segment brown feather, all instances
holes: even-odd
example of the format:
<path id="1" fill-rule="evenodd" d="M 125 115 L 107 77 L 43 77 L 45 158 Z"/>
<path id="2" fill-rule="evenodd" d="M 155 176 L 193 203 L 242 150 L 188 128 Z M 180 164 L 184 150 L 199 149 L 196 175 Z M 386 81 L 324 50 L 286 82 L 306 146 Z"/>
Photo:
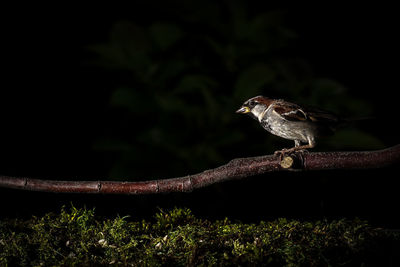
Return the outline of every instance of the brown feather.
<path id="1" fill-rule="evenodd" d="M 308 119 L 307 115 L 301 108 L 301 107 L 295 104 L 281 100 L 280 100 L 275 103 L 273 107 L 276 112 L 286 119 L 290 121 L 304 121 Z"/>
<path id="2" fill-rule="evenodd" d="M 331 123 L 338 122 L 339 120 L 339 118 L 335 115 L 329 112 L 319 109 L 311 108 L 307 108 L 306 113 L 307 111 L 308 116 L 312 122 L 322 122 Z"/>
<path id="3" fill-rule="evenodd" d="M 272 99 L 262 96 L 257 96 L 248 100 L 249 101 L 254 101 L 258 103 L 266 105 L 268 107 L 271 103 L 275 101 L 276 100 Z"/>
<path id="4" fill-rule="evenodd" d="M 292 121 L 309 121 L 313 122 L 332 123 L 339 121 L 338 117 L 331 113 L 320 109 L 308 107 L 302 107 L 296 104 L 288 102 L 283 100 L 278 100 L 274 105 L 274 110 L 287 120 Z"/>

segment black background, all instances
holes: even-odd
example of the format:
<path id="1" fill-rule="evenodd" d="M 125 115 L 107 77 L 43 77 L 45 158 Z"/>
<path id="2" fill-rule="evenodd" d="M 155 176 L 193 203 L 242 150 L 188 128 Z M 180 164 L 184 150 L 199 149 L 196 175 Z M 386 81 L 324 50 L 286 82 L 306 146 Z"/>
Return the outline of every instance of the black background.
<path id="1" fill-rule="evenodd" d="M 106 70 L 84 64 L 94 56 L 84 48 L 88 45 L 106 41 L 113 23 L 124 18 L 145 24 L 155 20 L 169 19 L 173 12 L 179 12 L 179 1 L 168 3 L 153 1 L 146 4 L 135 4 L 131 7 L 33 6 L 10 7 L 4 11 L 8 15 L 2 18 L 2 75 L 0 101 L 0 171 L 2 175 L 21 176 L 48 179 L 70 179 L 109 180 L 110 158 L 93 149 L 93 142 L 105 128 L 104 122 L 109 115 L 107 105 L 111 90 L 117 83 L 118 76 L 108 75 Z M 177 194 L 136 196 L 87 195 L 28 192 L 0 188 L 1 216 L 28 216 L 56 210 L 71 202 L 78 206 L 96 207 L 99 214 L 129 214 L 138 218 L 151 215 L 160 207 L 186 206 L 192 208 L 197 215 L 213 218 L 229 217 L 246 221 L 284 217 L 311 219 L 353 217 L 357 216 L 379 225 L 398 227 L 400 223 L 396 216 L 399 200 L 395 171 L 394 167 L 377 170 L 359 171 L 331 171 L 304 173 L 277 173 L 217 185 L 188 194 Z M 387 147 L 397 143 L 398 72 L 399 68 L 398 16 L 393 8 L 381 6 L 271 6 L 253 3 L 248 5 L 251 12 L 277 9 L 286 11 L 287 23 L 297 34 L 296 46 L 289 52 L 306 59 L 313 68 L 317 76 L 326 77 L 336 80 L 348 87 L 351 95 L 368 101 L 373 107 L 373 113 L 377 118 L 366 128 L 382 140 Z M 240 151 L 231 156 L 256 156 Z M 257 155 L 266 154 L 261 147 Z M 168 173 L 169 177 L 180 174 Z M 255 142 L 250 137 L 248 142 Z"/>

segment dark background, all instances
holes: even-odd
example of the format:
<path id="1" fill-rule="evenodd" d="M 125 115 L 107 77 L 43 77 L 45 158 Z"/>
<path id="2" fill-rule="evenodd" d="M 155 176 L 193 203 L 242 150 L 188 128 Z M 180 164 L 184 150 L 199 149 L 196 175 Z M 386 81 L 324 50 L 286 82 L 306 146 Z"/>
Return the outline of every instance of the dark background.
<path id="1" fill-rule="evenodd" d="M 394 8 L 379 6 L 293 6 L 271 5 L 241 1 L 148 1 L 128 6 L 19 6 L 6 9 L 2 22 L 2 74 L 0 104 L 0 171 L 3 175 L 66 180 L 141 180 L 176 177 L 194 173 L 221 165 L 234 158 L 269 154 L 283 147 L 291 146 L 292 142 L 275 137 L 262 130 L 254 120 L 233 113 L 246 99 L 261 94 L 319 107 L 350 117 L 372 116 L 376 118 L 351 126 L 320 142 L 315 150 L 364 150 L 388 147 L 397 144 L 397 107 L 399 59 L 398 18 Z M 153 214 L 158 208 L 189 207 L 198 215 L 211 218 L 230 218 L 251 221 L 281 217 L 309 219 L 360 217 L 378 225 L 396 227 L 400 224 L 395 212 L 399 203 L 396 174 L 393 167 L 379 170 L 357 171 L 332 171 L 301 173 L 278 173 L 215 185 L 189 194 L 130 196 L 55 194 L 0 189 L 1 216 L 27 216 L 58 210 L 63 205 L 95 207 L 99 214 L 128 214 L 139 218 Z"/>

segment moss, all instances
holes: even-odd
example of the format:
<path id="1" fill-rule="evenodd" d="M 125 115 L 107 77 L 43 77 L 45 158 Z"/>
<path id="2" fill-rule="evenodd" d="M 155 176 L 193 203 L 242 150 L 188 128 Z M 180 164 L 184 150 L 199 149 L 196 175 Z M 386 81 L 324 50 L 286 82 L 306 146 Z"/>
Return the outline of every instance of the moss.
<path id="1" fill-rule="evenodd" d="M 72 208 L 67 209 L 63 208 L 59 214 L 50 213 L 42 217 L 33 217 L 29 220 L 9 219 L 0 221 L 0 266 L 27 265 L 115 265 L 147 266 L 171 265 L 175 266 L 198 265 L 265 265 L 280 266 L 359 265 L 377 262 L 383 258 L 390 261 L 393 256 L 386 252 L 400 244 L 400 235 L 370 227 L 366 222 L 358 220 L 349 220 L 306 222 L 282 219 L 254 224 L 233 223 L 227 219 L 213 222 L 195 217 L 190 210 L 176 208 L 170 211 L 161 211 L 155 215 L 153 221 L 130 221 L 128 217 L 119 217 L 112 219 L 103 219 L 96 217 L 94 210 Z M 382 246 L 390 249 L 383 251 Z"/>

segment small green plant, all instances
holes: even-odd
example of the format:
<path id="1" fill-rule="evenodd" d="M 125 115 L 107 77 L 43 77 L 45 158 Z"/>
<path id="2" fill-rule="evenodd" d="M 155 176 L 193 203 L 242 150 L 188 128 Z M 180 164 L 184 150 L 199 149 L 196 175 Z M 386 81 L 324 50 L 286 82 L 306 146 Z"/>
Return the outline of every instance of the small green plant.
<path id="1" fill-rule="evenodd" d="M 330 265 L 335 266 L 343 265 L 348 266 L 367 264 L 383 260 L 390 261 L 393 256 L 386 252 L 400 245 L 400 235 L 373 228 L 363 221 L 357 220 L 349 220 L 306 222 L 282 219 L 254 224 L 234 223 L 227 219 L 213 222 L 195 217 L 189 209 L 176 209 L 158 212 L 152 221 L 130 221 L 128 216 L 111 219 L 102 219 L 95 216 L 95 210 L 79 209 L 72 206 L 68 210 L 64 207 L 59 214 L 50 213 L 40 217 L 33 217 L 28 220 L 10 219 L 0 221 L 0 266 L 31 265 L 107 265 L 114 264 L 128 266 L 157 266 L 164 265 L 179 266 L 206 265 L 210 266 L 241 265 L 310 266 Z M 390 249 L 383 251 L 382 246 Z"/>

